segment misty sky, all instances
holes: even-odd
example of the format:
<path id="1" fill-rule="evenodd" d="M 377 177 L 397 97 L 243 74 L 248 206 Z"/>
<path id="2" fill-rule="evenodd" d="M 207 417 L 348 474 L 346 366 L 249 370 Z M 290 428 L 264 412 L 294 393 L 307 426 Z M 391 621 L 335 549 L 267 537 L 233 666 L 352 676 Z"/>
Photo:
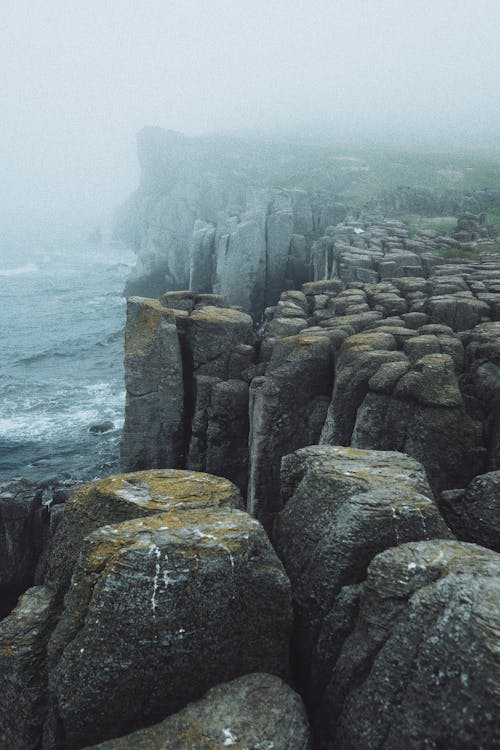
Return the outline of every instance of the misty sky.
<path id="1" fill-rule="evenodd" d="M 496 0 L 308 0 L 204 0 L 1 0 L 0 66 L 1 88 L 0 138 L 2 198 L 0 202 L 0 236 L 31 230 L 42 233 L 66 224 L 97 225 L 136 185 L 135 134 L 144 124 L 159 125 L 193 134 L 240 129 L 292 133 L 364 134 L 387 143 L 417 134 L 423 136 L 495 134 L 500 127 L 500 3 Z"/>

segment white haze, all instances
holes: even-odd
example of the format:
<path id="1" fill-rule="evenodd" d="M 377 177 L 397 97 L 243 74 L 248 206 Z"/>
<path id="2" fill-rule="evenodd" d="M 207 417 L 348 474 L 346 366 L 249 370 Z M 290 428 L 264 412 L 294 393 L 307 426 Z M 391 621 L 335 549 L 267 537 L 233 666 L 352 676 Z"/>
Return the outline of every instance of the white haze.
<path id="1" fill-rule="evenodd" d="M 246 0 L 1 0 L 0 65 L 1 87 L 0 137 L 1 161 L 0 237 L 50 233 L 63 228 L 89 227 L 105 220 L 136 184 L 135 133 L 145 124 L 158 125 L 192 134 L 233 131 L 323 137 L 377 144 L 428 144 L 493 143 L 500 124 L 500 3 L 496 0 L 317 0 Z"/>

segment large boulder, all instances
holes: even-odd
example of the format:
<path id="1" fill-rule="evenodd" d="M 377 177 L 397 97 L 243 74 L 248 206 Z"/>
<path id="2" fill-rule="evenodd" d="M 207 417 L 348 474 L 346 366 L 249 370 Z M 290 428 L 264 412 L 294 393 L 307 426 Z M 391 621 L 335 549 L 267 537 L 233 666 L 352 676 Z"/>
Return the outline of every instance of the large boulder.
<path id="1" fill-rule="evenodd" d="M 162 469 L 116 475 L 97 481 L 85 486 L 70 497 L 65 506 L 65 512 L 54 536 L 46 579 L 47 584 L 62 594 L 67 589 L 84 537 L 103 526 L 141 517 L 146 517 L 170 510 L 222 507 L 227 508 L 242 508 L 242 500 L 236 487 L 227 480 L 209 475 L 182 470 Z"/>
<path id="2" fill-rule="evenodd" d="M 500 665 L 498 657 L 498 634 L 500 626 L 500 556 L 479 546 L 445 540 L 434 540 L 403 545 L 380 554 L 371 563 L 363 590 L 360 612 L 355 629 L 346 641 L 330 678 L 314 720 L 318 748 L 348 748 L 394 750 L 401 748 L 475 748 L 486 750 L 500 746 L 500 724 L 498 720 L 498 694 L 500 682 Z"/>
<path id="3" fill-rule="evenodd" d="M 293 646 L 293 662 L 311 709 L 317 705 L 339 646 L 339 636 L 348 631 L 357 606 L 357 584 L 364 579 L 368 565 L 376 553 L 408 541 L 451 536 L 435 504 L 423 467 L 408 456 L 394 452 L 365 451 L 331 446 L 310 446 L 285 457 L 282 463 L 282 496 L 284 508 L 276 519 L 274 534 L 276 548 L 292 583 L 295 618 Z"/>
<path id="4" fill-rule="evenodd" d="M 241 510 L 242 500 L 237 488 L 227 480 L 201 473 L 165 469 L 113 476 L 84 487 L 67 501 L 64 515 L 55 535 L 45 582 L 56 595 L 54 610 L 60 616 L 48 643 L 49 710 L 45 728 L 46 745 L 73 748 L 121 734 L 160 719 L 177 710 L 215 684 L 248 672 L 263 671 L 285 676 L 288 671 L 288 645 L 291 622 L 289 582 L 260 524 Z"/>
<path id="5" fill-rule="evenodd" d="M 278 677 L 254 673 L 213 688 L 200 700 L 158 724 L 124 737 L 99 744 L 86 750 L 194 750 L 224 750 L 228 748 L 252 748 L 256 750 L 310 750 L 309 730 L 304 708 L 300 697 Z"/>
<path id="6" fill-rule="evenodd" d="M 49 681 L 50 707 L 46 733 L 50 741 L 70 750 L 120 735 L 155 722 L 201 696 L 209 687 L 247 673 L 261 671 L 287 676 L 291 609 L 289 582 L 260 523 L 247 514 L 237 510 L 213 507 L 194 510 L 181 509 L 103 527 L 85 537 L 62 613 L 49 645 Z"/>

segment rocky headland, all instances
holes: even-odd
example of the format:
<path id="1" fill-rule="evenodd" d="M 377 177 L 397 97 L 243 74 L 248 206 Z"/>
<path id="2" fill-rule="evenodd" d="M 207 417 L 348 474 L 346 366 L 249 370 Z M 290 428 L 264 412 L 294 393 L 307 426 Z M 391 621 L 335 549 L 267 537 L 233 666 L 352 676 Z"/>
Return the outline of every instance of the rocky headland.
<path id="1" fill-rule="evenodd" d="M 498 198 L 494 188 L 438 193 L 420 187 L 382 192 L 355 213 L 341 194 L 346 174 L 312 188 L 290 176 L 311 154 L 269 151 L 251 155 L 151 128 L 139 136 L 142 184 L 121 215 L 120 228 L 134 238 L 139 264 L 129 282 L 125 351 L 126 410 L 121 449 L 123 474 L 104 478 L 44 505 L 37 485 L 13 480 L 0 493 L 0 581 L 3 609 L 0 624 L 0 739 L 5 750 L 155 749 L 328 750 L 500 748 L 500 267 L 486 213 Z M 456 215 L 448 231 L 413 230 L 398 214 Z"/>

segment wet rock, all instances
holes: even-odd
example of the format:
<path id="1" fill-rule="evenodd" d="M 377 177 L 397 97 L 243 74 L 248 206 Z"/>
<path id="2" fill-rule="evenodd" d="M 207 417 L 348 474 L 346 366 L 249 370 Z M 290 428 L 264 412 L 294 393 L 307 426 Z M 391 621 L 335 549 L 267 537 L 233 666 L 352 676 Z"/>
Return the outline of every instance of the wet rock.
<path id="1" fill-rule="evenodd" d="M 349 625 L 356 610 L 356 589 L 339 601 L 342 587 L 356 585 L 364 579 L 368 565 L 375 554 L 405 541 L 451 536 L 435 504 L 423 467 L 407 456 L 394 452 L 365 451 L 331 446 L 310 446 L 287 456 L 282 461 L 282 496 L 284 508 L 276 519 L 274 534 L 275 546 L 292 583 L 295 615 L 293 662 L 311 709 L 315 706 L 328 678 L 327 666 L 339 647 L 338 634 L 349 630 Z"/>
<path id="2" fill-rule="evenodd" d="M 112 421 L 103 421 L 105 422 L 94 423 L 89 426 L 89 432 L 95 434 L 99 434 L 103 433 L 108 432 L 114 429 L 116 427 Z"/>
<path id="3" fill-rule="evenodd" d="M 223 750 L 228 747 L 282 750 L 310 750 L 309 730 L 301 698 L 277 677 L 265 674 L 251 674 L 213 688 L 200 700 L 156 725 L 119 739 L 93 746 L 92 750 L 192 750 Z"/>
<path id="4" fill-rule="evenodd" d="M 500 744 L 500 726 L 497 713 L 499 674 L 498 654 L 500 557 L 495 553 L 477 546 L 445 540 L 435 540 L 401 545 L 380 554 L 371 563 L 363 590 L 360 612 L 355 629 L 345 642 L 313 722 L 318 748 L 379 748 L 395 750 L 402 747 L 493 748 Z"/>

